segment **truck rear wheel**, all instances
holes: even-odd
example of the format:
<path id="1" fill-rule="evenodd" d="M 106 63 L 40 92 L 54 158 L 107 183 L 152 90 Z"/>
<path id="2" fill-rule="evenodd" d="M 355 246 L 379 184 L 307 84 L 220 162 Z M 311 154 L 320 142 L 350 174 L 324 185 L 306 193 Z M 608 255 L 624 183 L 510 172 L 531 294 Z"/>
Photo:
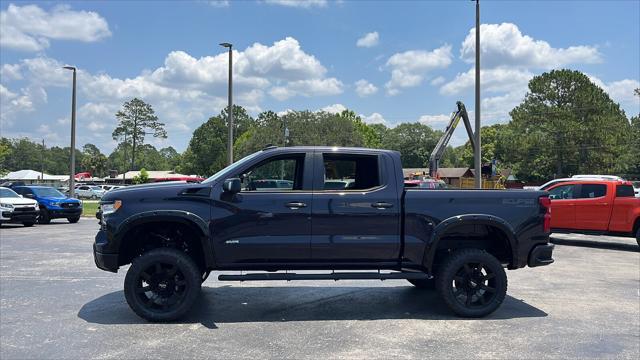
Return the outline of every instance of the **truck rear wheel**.
<path id="1" fill-rule="evenodd" d="M 141 317 L 152 322 L 170 321 L 180 318 L 188 312 L 197 299 L 201 289 L 201 272 L 195 262 L 183 252 L 173 248 L 159 248 L 150 251 L 135 259 L 126 274 L 124 285 L 124 290 L 126 301 L 134 312 Z"/>
<path id="2" fill-rule="evenodd" d="M 408 283 L 409 282 L 416 287 L 422 289 L 427 289 L 431 290 L 435 289 L 435 279 L 431 278 L 433 279 L 408 279 Z"/>
<path id="3" fill-rule="evenodd" d="M 492 255 L 482 250 L 476 249 L 462 249 L 452 253 L 440 267 L 436 281 L 437 290 L 449 308 L 456 314 L 463 317 L 483 317 L 493 312 L 501 305 L 506 295 L 507 287 L 507 278 L 504 269 L 499 261 Z"/>

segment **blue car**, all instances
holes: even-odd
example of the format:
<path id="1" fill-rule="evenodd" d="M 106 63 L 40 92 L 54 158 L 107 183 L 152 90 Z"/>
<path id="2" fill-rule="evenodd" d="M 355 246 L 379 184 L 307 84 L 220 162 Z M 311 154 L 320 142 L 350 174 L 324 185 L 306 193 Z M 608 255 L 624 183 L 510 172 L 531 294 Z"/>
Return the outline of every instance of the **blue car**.
<path id="1" fill-rule="evenodd" d="M 15 186 L 11 189 L 24 197 L 33 199 L 39 202 L 40 211 L 38 219 L 38 223 L 42 224 L 46 224 L 50 223 L 51 219 L 60 218 L 65 218 L 71 223 L 77 223 L 82 213 L 82 204 L 80 200 L 73 198 L 69 198 L 55 188 L 46 186 Z"/>

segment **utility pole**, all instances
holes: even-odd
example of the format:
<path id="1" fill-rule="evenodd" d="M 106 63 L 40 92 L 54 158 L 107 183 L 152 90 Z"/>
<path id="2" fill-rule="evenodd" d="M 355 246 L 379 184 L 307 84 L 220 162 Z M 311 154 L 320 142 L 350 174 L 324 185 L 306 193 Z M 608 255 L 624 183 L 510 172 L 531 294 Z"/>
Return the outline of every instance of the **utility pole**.
<path id="1" fill-rule="evenodd" d="M 232 43 L 222 43 L 219 45 L 229 49 L 228 52 L 229 56 L 228 81 L 228 140 L 227 150 L 228 154 L 228 165 L 231 165 L 233 162 L 233 131 L 234 127 L 233 120 L 233 112 L 232 89 Z"/>
<path id="2" fill-rule="evenodd" d="M 46 149 L 45 146 L 45 142 L 43 138 L 42 140 L 42 144 L 41 161 L 41 180 L 44 181 L 44 154 Z"/>
<path id="3" fill-rule="evenodd" d="M 475 173 L 475 187 L 479 189 L 482 188 L 482 183 L 481 164 L 482 160 L 481 153 L 481 127 L 480 114 L 481 110 L 480 89 L 480 13 L 479 0 L 476 0 L 476 24 L 475 31 L 476 29 L 475 64 L 475 133 L 476 137 L 474 153 L 475 153 L 474 161 Z"/>
<path id="4" fill-rule="evenodd" d="M 123 152 L 124 167 L 122 177 L 122 184 L 125 185 L 126 181 L 125 177 L 127 170 L 127 166 L 128 162 L 126 156 L 127 137 L 127 133 L 125 129 L 124 135 L 124 139 Z"/>
<path id="5" fill-rule="evenodd" d="M 71 126 L 71 158 L 70 167 L 69 190 L 69 197 L 73 198 L 75 194 L 75 139 L 76 117 L 76 68 L 72 66 L 65 66 L 64 69 L 71 70 L 73 71 L 72 99 Z"/>

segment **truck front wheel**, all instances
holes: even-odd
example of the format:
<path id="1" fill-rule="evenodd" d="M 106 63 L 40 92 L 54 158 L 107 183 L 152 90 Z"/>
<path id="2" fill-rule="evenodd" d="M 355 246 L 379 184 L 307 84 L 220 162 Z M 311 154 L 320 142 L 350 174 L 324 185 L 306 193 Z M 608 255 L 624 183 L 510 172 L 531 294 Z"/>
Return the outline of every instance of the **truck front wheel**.
<path id="1" fill-rule="evenodd" d="M 180 318 L 188 312 L 197 299 L 201 289 L 201 272 L 195 262 L 183 252 L 173 248 L 159 248 L 150 251 L 135 259 L 126 274 L 124 285 L 124 290 L 126 301 L 134 312 L 144 319 L 155 322 L 169 321 Z"/>
<path id="2" fill-rule="evenodd" d="M 440 295 L 449 308 L 456 314 L 463 317 L 483 317 L 495 311 L 501 304 L 506 296 L 507 286 L 507 278 L 504 269 L 499 261 L 494 256 L 480 249 L 462 249 L 452 253 L 440 267 L 436 280 L 436 287 Z"/>

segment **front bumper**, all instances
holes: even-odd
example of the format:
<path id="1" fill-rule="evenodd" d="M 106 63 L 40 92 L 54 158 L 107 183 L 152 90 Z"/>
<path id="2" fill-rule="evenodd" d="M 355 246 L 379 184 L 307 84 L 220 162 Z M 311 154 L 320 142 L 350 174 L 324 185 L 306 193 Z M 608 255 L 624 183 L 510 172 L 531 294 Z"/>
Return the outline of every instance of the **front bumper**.
<path id="1" fill-rule="evenodd" d="M 555 261 L 552 257 L 552 253 L 555 246 L 552 244 L 541 244 L 543 245 L 538 245 L 534 247 L 531 251 L 529 255 L 528 262 L 528 266 L 531 267 L 543 266 L 551 264 Z"/>
<path id="2" fill-rule="evenodd" d="M 82 208 L 80 207 L 76 207 L 78 208 L 68 208 L 54 209 L 48 210 L 51 218 L 58 218 L 77 217 L 81 216 L 82 212 Z"/>
<path id="3" fill-rule="evenodd" d="M 39 212 L 38 210 L 19 210 L 17 209 L 12 211 L 2 211 L 0 219 L 3 223 L 20 223 L 31 222 L 35 223 L 37 219 Z"/>
<path id="4" fill-rule="evenodd" d="M 116 273 L 119 267 L 118 262 L 118 254 L 104 253 L 100 251 L 100 244 L 106 244 L 108 240 L 107 239 L 107 233 L 103 230 L 99 230 L 95 238 L 95 242 L 93 246 L 94 262 L 99 269 Z"/>

